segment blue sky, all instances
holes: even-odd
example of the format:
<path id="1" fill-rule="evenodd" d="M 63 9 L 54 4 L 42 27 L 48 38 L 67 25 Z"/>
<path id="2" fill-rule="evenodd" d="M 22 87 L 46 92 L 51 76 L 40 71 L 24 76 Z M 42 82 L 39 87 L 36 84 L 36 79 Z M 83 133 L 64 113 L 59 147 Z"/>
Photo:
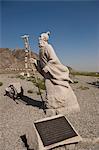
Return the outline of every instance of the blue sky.
<path id="1" fill-rule="evenodd" d="M 48 30 L 51 31 L 51 34 L 49 42 L 53 45 L 54 48 L 56 53 L 63 64 L 68 65 L 72 67 L 77 70 L 99 71 L 99 1 L 93 0 L 88 0 L 80 1 L 82 0 L 74 1 L 76 0 L 64 1 L 50 1 L 32 1 L 20 0 L 22 1 L 17 0 L 17 1 L 2 0 L 0 4 L 1 4 L 1 17 L 0 15 L 1 20 L 0 35 L 1 35 L 0 42 L 0 47 L 17 48 L 15 47 L 23 48 L 23 42 L 20 36 L 25 34 L 29 34 L 30 36 L 30 45 L 33 50 L 34 50 L 37 54 L 39 50 L 38 45 L 38 38 L 40 34 L 40 33 L 48 31 Z"/>

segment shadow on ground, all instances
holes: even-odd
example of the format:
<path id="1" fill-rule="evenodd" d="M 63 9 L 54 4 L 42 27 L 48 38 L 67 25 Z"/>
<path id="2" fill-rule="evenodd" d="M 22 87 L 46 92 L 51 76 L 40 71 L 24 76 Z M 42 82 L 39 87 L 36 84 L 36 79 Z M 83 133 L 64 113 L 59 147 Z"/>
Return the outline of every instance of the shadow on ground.
<path id="1" fill-rule="evenodd" d="M 94 86 L 98 88 L 99 88 L 99 81 L 95 81 L 97 82 L 86 82 L 86 83 Z"/>
<path id="2" fill-rule="evenodd" d="M 21 138 L 21 139 L 27 149 L 28 150 L 29 150 L 29 146 L 27 142 L 26 135 L 23 135 L 19 137 Z"/>
<path id="3" fill-rule="evenodd" d="M 28 105 L 31 105 L 35 107 L 38 107 L 39 109 L 43 109 L 43 102 L 36 100 L 33 99 L 27 96 L 23 95 L 21 98 L 21 100 L 25 102 L 27 106 Z"/>

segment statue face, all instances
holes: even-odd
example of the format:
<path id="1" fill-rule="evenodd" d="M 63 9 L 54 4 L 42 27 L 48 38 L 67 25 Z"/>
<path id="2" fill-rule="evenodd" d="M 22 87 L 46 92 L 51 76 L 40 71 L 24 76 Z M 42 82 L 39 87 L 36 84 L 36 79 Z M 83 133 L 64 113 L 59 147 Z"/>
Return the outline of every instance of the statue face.
<path id="1" fill-rule="evenodd" d="M 44 40 L 40 39 L 39 38 L 38 44 L 39 48 L 41 48 L 44 42 Z"/>

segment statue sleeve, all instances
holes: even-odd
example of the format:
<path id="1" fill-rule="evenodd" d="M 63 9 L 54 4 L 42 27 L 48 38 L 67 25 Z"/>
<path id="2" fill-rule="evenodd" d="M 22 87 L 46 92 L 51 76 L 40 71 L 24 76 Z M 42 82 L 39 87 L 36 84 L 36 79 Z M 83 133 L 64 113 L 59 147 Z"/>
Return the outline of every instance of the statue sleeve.
<path id="1" fill-rule="evenodd" d="M 55 65 L 60 63 L 60 62 L 57 56 L 56 55 L 54 50 L 50 44 L 48 44 L 46 48 L 46 53 L 45 51 L 47 63 L 46 64 L 43 69 L 43 70 L 45 73 L 50 72 L 50 67 L 53 66 L 54 68 Z"/>

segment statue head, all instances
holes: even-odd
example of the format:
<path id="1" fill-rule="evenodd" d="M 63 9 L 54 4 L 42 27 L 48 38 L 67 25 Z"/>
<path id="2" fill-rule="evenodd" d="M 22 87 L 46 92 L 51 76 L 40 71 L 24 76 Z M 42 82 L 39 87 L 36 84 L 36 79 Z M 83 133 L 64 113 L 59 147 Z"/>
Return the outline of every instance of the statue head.
<path id="1" fill-rule="evenodd" d="M 45 33 L 43 33 L 40 35 L 39 40 L 41 40 L 47 42 L 49 38 L 50 32 L 49 31 Z"/>

